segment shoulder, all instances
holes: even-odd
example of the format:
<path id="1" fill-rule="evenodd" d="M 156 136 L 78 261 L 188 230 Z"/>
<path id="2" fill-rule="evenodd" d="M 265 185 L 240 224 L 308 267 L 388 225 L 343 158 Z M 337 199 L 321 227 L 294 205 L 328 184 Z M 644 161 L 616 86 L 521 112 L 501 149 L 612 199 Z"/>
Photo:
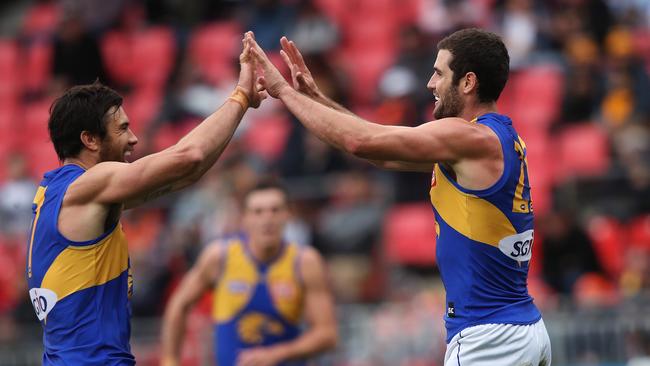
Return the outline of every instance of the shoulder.
<path id="1" fill-rule="evenodd" d="M 302 248 L 302 251 L 299 258 L 300 269 L 303 280 L 307 283 L 324 278 L 325 274 L 325 266 L 324 261 L 321 255 L 318 251 L 311 247 L 306 246 Z"/>
<path id="2" fill-rule="evenodd" d="M 216 264 L 221 261 L 227 252 L 228 244 L 221 240 L 214 240 L 205 246 L 200 255 L 199 262 L 206 262 L 210 264 Z"/>

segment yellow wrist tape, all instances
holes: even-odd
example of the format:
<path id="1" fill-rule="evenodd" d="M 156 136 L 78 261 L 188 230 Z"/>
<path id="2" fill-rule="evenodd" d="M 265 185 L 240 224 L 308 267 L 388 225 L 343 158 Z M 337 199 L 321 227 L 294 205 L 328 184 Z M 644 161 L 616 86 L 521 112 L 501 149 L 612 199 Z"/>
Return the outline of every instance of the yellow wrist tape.
<path id="1" fill-rule="evenodd" d="M 229 97 L 228 99 L 230 99 L 238 103 L 242 106 L 243 110 L 245 111 L 248 109 L 250 102 L 248 97 L 242 88 L 238 86 Z"/>

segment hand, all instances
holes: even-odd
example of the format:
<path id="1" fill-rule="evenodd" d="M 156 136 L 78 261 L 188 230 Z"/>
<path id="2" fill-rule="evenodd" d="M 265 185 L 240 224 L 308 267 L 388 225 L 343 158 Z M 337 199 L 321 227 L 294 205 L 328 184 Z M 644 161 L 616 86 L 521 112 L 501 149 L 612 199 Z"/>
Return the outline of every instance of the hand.
<path id="1" fill-rule="evenodd" d="M 238 87 L 242 88 L 248 97 L 250 103 L 250 107 L 257 108 L 266 97 L 267 96 L 266 92 L 260 90 L 263 89 L 255 84 L 257 64 L 255 57 L 254 59 L 251 54 L 252 45 L 250 41 L 252 39 L 252 32 L 248 32 L 242 41 L 243 43 L 243 50 L 239 57 L 240 63 L 240 74 L 238 83 Z M 247 37 L 248 33 L 251 33 L 251 38 Z"/>
<path id="2" fill-rule="evenodd" d="M 280 39 L 282 49 L 280 53 L 286 64 L 290 67 L 294 89 L 313 98 L 320 96 L 321 92 L 316 84 L 310 71 L 307 67 L 300 52 L 293 41 L 289 41 L 285 36 Z"/>
<path id="3" fill-rule="evenodd" d="M 290 86 L 278 70 L 268 58 L 267 56 L 260 46 L 255 41 L 253 33 L 249 31 L 246 34 L 246 39 L 251 45 L 251 54 L 263 72 L 263 76 L 260 76 L 257 81 L 258 85 L 258 90 L 266 90 L 268 94 L 275 98 L 279 98 L 280 92 L 285 88 L 291 88 Z"/>
<path id="4" fill-rule="evenodd" d="M 239 354 L 236 365 L 239 366 L 274 366 L 282 361 L 278 354 L 273 347 L 258 347 L 255 348 L 244 350 Z"/>

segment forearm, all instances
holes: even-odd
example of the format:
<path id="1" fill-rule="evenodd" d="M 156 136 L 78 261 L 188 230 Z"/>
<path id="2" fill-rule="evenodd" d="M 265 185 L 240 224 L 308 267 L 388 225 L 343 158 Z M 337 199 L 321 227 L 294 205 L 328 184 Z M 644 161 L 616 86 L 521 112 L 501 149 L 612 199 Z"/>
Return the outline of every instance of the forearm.
<path id="1" fill-rule="evenodd" d="M 293 341 L 283 343 L 272 346 L 275 352 L 279 355 L 279 359 L 283 362 L 290 360 L 301 359 L 307 358 L 311 356 L 334 348 L 337 342 L 336 329 L 327 327 L 329 328 L 315 329 L 309 330 Z"/>
<path id="2" fill-rule="evenodd" d="M 223 105 L 185 136 L 177 143 L 177 148 L 193 148 L 198 150 L 203 158 L 199 168 L 199 174 L 204 172 L 212 166 L 228 144 L 241 120 L 245 112 L 241 105 L 231 99 L 227 99 Z"/>
<path id="3" fill-rule="evenodd" d="M 349 153 L 354 154 L 358 149 L 359 145 L 370 139 L 374 133 L 377 133 L 383 126 L 368 122 L 356 116 L 333 109 L 307 96 L 302 94 L 287 86 L 280 94 L 279 97 L 292 114 L 309 130 L 322 140 L 333 146 Z"/>
<path id="4" fill-rule="evenodd" d="M 176 305 L 170 303 L 170 307 L 165 315 L 162 330 L 162 366 L 176 366 L 180 365 L 182 345 L 185 332 L 186 324 L 187 311 Z"/>
<path id="5" fill-rule="evenodd" d="M 315 95 L 310 96 L 311 98 L 328 107 L 336 110 L 346 114 L 354 116 L 354 113 L 353 113 L 349 110 L 325 95 L 321 92 L 319 91 L 314 94 Z"/>

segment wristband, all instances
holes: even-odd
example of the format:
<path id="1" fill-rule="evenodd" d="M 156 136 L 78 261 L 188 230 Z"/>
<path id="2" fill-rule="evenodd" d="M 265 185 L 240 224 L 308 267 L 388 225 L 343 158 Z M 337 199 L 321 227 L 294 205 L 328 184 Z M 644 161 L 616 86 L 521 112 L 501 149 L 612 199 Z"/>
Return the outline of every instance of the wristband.
<path id="1" fill-rule="evenodd" d="M 240 86 L 237 86 L 233 93 L 227 98 L 239 103 L 245 112 L 248 109 L 250 102 L 248 97 L 244 91 Z"/>

